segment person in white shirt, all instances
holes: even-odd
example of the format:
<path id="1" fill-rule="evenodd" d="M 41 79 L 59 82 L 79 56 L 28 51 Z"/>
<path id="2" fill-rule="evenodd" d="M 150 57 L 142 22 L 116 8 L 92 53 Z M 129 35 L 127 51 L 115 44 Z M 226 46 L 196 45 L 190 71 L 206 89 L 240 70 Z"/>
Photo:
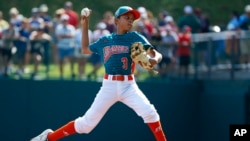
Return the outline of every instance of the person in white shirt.
<path id="1" fill-rule="evenodd" d="M 75 34 L 76 30 L 74 26 L 73 26 L 68 23 L 69 17 L 68 15 L 64 14 L 61 17 L 61 19 L 62 23 L 57 26 L 56 29 L 55 33 L 58 40 L 57 42 L 58 54 L 59 58 L 59 62 L 60 78 L 63 79 L 64 71 L 64 65 L 67 58 L 70 62 L 71 77 L 73 78 L 75 77 L 74 68 L 74 59 L 75 41 Z"/>
<path id="2" fill-rule="evenodd" d="M 76 28 L 75 39 L 75 52 L 74 54 L 77 61 L 78 69 L 78 71 L 79 79 L 84 80 L 88 79 L 87 78 L 85 70 L 85 67 L 90 57 L 90 54 L 82 54 L 81 43 L 82 36 L 82 32 L 81 23 L 77 29 Z M 89 42 L 92 42 L 93 41 L 92 36 L 93 36 L 93 32 L 89 29 L 88 34 L 89 32 Z"/>

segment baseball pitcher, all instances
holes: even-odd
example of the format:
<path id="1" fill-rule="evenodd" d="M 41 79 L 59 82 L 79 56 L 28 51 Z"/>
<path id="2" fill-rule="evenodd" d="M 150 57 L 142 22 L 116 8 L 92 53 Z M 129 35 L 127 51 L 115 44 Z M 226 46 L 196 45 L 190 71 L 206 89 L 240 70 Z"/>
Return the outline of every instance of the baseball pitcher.
<path id="1" fill-rule="evenodd" d="M 85 8 L 82 12 L 82 48 L 83 54 L 87 54 L 96 53 L 100 55 L 105 68 L 105 72 L 102 85 L 92 104 L 83 116 L 69 122 L 56 130 L 47 129 L 39 135 L 30 140 L 33 141 L 56 141 L 70 135 L 76 134 L 89 133 L 93 130 L 100 121 L 111 106 L 118 102 L 122 102 L 130 108 L 134 110 L 136 114 L 140 116 L 149 127 L 154 135 L 157 141 L 167 141 L 163 130 L 161 126 L 159 115 L 157 111 L 144 94 L 138 87 L 133 74 L 136 62 L 146 69 L 152 69 L 154 65 L 160 62 L 162 58 L 162 55 L 154 49 L 150 43 L 140 34 L 131 30 L 134 21 L 140 17 L 140 13 L 128 6 L 120 6 L 115 13 L 115 23 L 117 27 L 116 33 L 112 33 L 101 38 L 93 43 L 89 44 L 88 33 L 89 18 L 92 11 Z"/>

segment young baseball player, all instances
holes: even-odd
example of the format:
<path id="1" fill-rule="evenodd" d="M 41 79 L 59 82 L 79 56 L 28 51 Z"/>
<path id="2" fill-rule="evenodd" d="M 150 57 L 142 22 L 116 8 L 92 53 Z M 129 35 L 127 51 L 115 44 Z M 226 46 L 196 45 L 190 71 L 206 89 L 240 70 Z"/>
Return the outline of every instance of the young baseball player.
<path id="1" fill-rule="evenodd" d="M 133 74 L 135 66 L 130 56 L 130 51 L 131 45 L 135 42 L 142 42 L 146 46 L 151 46 L 151 44 L 140 34 L 136 32 L 130 31 L 133 25 L 133 22 L 140 17 L 140 13 L 128 6 L 120 6 L 115 13 L 115 23 L 117 27 L 116 33 L 112 33 L 101 38 L 93 43 L 89 44 L 88 33 L 89 26 L 88 28 L 90 14 L 86 16 L 82 16 L 82 48 L 84 54 L 96 53 L 100 55 L 105 68 L 105 73 L 102 85 L 91 106 L 83 116 L 71 121 L 58 129 L 54 131 L 50 129 L 45 130 L 39 135 L 30 141 L 56 141 L 67 136 L 75 134 L 90 133 L 96 126 L 111 106 L 117 102 L 121 102 L 134 110 L 144 121 L 148 125 L 155 137 L 157 141 L 167 141 L 161 126 L 159 115 L 154 107 L 138 87 Z M 152 48 L 150 51 L 151 57 L 149 61 L 153 67 L 163 59 L 161 54 Z"/>

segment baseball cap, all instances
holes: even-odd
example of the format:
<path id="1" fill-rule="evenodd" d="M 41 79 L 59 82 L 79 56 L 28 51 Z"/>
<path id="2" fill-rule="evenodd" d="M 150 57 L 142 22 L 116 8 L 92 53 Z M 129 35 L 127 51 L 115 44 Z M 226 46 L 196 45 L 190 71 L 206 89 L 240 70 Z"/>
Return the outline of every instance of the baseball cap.
<path id="1" fill-rule="evenodd" d="M 19 12 L 16 7 L 12 7 L 9 12 L 11 14 L 16 14 L 14 15 L 19 14 Z"/>
<path id="2" fill-rule="evenodd" d="M 183 31 L 191 32 L 192 30 L 193 29 L 189 26 L 185 25 L 183 28 Z"/>
<path id="3" fill-rule="evenodd" d="M 97 28 L 100 29 L 106 29 L 106 24 L 103 22 L 101 22 L 97 24 Z"/>
<path id="4" fill-rule="evenodd" d="M 48 6 L 46 4 L 42 4 L 39 8 L 40 11 L 43 12 L 48 12 Z"/>
<path id="5" fill-rule="evenodd" d="M 65 10 L 62 8 L 60 8 L 56 10 L 55 13 L 55 14 L 59 15 L 64 14 Z"/>
<path id="6" fill-rule="evenodd" d="M 174 21 L 172 16 L 166 16 L 164 19 L 165 22 L 173 22 Z"/>
<path id="7" fill-rule="evenodd" d="M 40 10 L 36 7 L 32 8 L 31 12 L 34 13 L 38 13 L 39 11 Z"/>
<path id="8" fill-rule="evenodd" d="M 145 7 L 140 6 L 140 7 L 137 8 L 138 12 L 142 13 L 140 14 L 147 13 L 147 11 Z"/>
<path id="9" fill-rule="evenodd" d="M 193 8 L 189 5 L 186 5 L 184 8 L 184 13 L 191 14 L 193 12 Z"/>
<path id="10" fill-rule="evenodd" d="M 69 16 L 67 14 L 63 14 L 62 16 L 61 14 L 61 18 L 62 22 L 64 20 L 69 20 Z"/>
<path id="11" fill-rule="evenodd" d="M 246 13 L 250 12 L 250 5 L 246 5 L 245 8 L 245 12 L 248 12 Z"/>
<path id="12" fill-rule="evenodd" d="M 66 1 L 64 6 L 67 7 L 72 7 L 73 5 L 71 1 Z"/>
<path id="13" fill-rule="evenodd" d="M 128 13 L 132 13 L 134 15 L 135 19 L 141 18 L 140 17 L 140 12 L 128 6 L 123 6 L 119 7 L 115 13 L 115 18 L 117 18 L 122 15 Z"/>

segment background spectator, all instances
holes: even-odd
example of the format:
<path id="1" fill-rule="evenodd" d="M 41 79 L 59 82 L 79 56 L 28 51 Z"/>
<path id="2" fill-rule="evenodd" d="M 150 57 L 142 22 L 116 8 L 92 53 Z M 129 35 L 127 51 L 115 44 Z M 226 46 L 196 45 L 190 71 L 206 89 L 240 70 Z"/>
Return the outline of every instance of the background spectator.
<path id="1" fill-rule="evenodd" d="M 238 11 L 232 11 L 232 13 L 230 13 L 230 17 L 229 21 L 226 26 L 226 29 L 229 30 L 237 30 L 235 29 L 239 28 L 239 19 L 240 15 L 239 15 Z"/>
<path id="2" fill-rule="evenodd" d="M 37 7 L 33 7 L 35 8 L 32 8 L 31 13 L 31 17 L 29 18 L 30 30 L 32 31 L 36 31 L 42 26 L 44 26 L 44 20 L 40 17 L 39 13 L 39 9 Z"/>
<path id="3" fill-rule="evenodd" d="M 52 20 L 49 14 L 48 13 L 49 8 L 48 8 L 46 4 L 41 4 L 39 8 L 40 16 L 43 19 L 44 23 L 43 21 L 44 32 L 50 35 L 51 35 L 50 33 L 52 29 Z M 50 54 L 50 50 L 51 50 L 50 46 L 44 46 L 44 56 L 43 61 L 46 66 L 46 70 L 47 68 L 46 72 L 50 71 L 48 70 L 49 68 Z"/>
<path id="4" fill-rule="evenodd" d="M 186 26 L 188 26 L 192 29 L 192 33 L 196 33 L 200 32 L 201 28 L 201 24 L 199 20 L 193 13 L 193 9 L 190 5 L 186 5 L 183 10 L 184 11 L 184 15 L 180 17 L 180 20 L 179 18 L 177 25 L 178 23 L 178 28 L 181 29 L 182 29 Z"/>
<path id="5" fill-rule="evenodd" d="M 78 75 L 80 76 L 78 76 L 80 80 L 87 80 L 86 70 L 86 66 L 89 60 L 90 56 L 89 54 L 82 54 L 81 39 L 82 41 L 82 28 L 80 23 L 78 29 L 76 29 L 75 39 L 76 43 L 75 52 L 75 56 L 77 61 L 78 69 Z M 88 37 L 89 35 L 90 44 L 93 40 L 93 34 L 91 30 L 89 28 L 89 34 Z"/>
<path id="6" fill-rule="evenodd" d="M 44 27 L 41 27 L 36 30 L 31 32 L 30 38 L 31 46 L 30 55 L 31 53 L 31 58 L 34 63 L 34 68 L 33 72 L 31 76 L 32 79 L 36 79 L 37 78 L 37 74 L 38 72 L 39 66 L 41 62 L 44 57 L 44 52 L 45 48 L 49 46 L 51 40 L 51 36 L 44 31 Z M 48 76 L 48 71 L 47 74 Z"/>
<path id="7" fill-rule="evenodd" d="M 16 7 L 12 7 L 11 9 L 10 7 L 9 14 L 10 18 L 9 22 L 13 24 L 14 26 L 19 28 L 21 24 L 23 17 L 23 15 L 19 13 L 18 9 Z"/>
<path id="8" fill-rule="evenodd" d="M 198 61 L 200 66 L 199 66 L 201 70 L 207 70 L 207 66 L 209 62 L 208 61 L 208 56 L 210 55 L 208 51 L 208 41 L 202 41 L 204 42 L 199 42 L 195 44 L 195 49 L 197 50 L 198 54 Z M 201 8 L 198 7 L 194 9 L 194 14 L 198 19 L 200 23 L 200 28 L 198 32 L 201 33 L 206 33 L 210 32 L 210 20 L 208 16 L 203 12 Z"/>
<path id="9" fill-rule="evenodd" d="M 112 12 L 110 11 L 106 11 L 103 16 L 103 21 L 106 25 L 106 29 L 111 33 L 115 32 L 116 31 L 116 27 L 114 21 L 114 16 Z"/>
<path id="10" fill-rule="evenodd" d="M 79 17 L 76 11 L 73 10 L 73 3 L 71 1 L 67 1 L 67 3 L 66 1 L 64 6 L 65 14 L 67 14 L 69 17 L 68 23 L 71 25 L 72 25 L 76 28 L 77 28 L 79 21 Z"/>
<path id="11" fill-rule="evenodd" d="M 173 32 L 170 26 L 166 26 L 166 30 L 164 34 L 161 34 L 161 38 L 162 38 L 158 45 L 156 47 L 157 50 L 162 53 L 162 60 L 159 64 L 159 74 L 161 78 L 163 78 L 168 77 L 173 70 L 174 70 L 175 64 L 176 58 L 175 60 L 174 53 L 177 47 L 178 41 L 178 36 L 176 32 Z"/>
<path id="12" fill-rule="evenodd" d="M 220 54 L 227 53 L 228 57 L 236 53 L 238 66 L 244 68 L 249 65 L 250 57 L 249 39 L 245 31 L 249 31 L 249 12 L 250 6 L 246 4 L 244 11 L 241 15 L 237 12 L 234 12 L 231 20 L 224 25 L 229 31 L 236 30 L 238 38 L 233 41 L 231 37 L 224 37 L 229 39 L 218 41 L 212 41 L 211 46 L 209 46 L 208 41 L 194 42 L 191 52 L 191 57 L 194 57 L 193 67 L 199 65 L 196 71 L 203 70 L 208 70 L 208 67 L 214 63 L 218 62 L 223 63 L 231 63 L 229 58 L 225 58 Z M 135 22 L 134 28 L 148 39 L 153 38 L 152 40 L 158 40 L 156 35 L 159 29 L 161 37 L 166 33 L 166 28 L 171 25 L 171 31 L 178 33 L 180 26 L 193 25 L 198 21 L 197 26 L 193 26 L 192 30 L 192 34 L 200 33 L 215 32 L 214 28 L 210 22 L 210 17 L 200 6 L 193 9 L 191 5 L 186 5 L 183 9 L 183 15 L 174 15 L 178 19 L 175 23 L 173 16 L 167 10 L 174 10 L 168 7 L 170 9 L 159 9 L 158 19 L 155 18 L 150 10 L 142 6 L 137 7 L 143 17 Z M 59 23 L 61 25 L 61 16 L 64 12 L 73 17 L 73 21 L 69 16 L 69 21 L 75 28 L 78 24 L 78 14 L 73 9 L 73 3 L 70 1 L 66 1 L 61 8 L 55 11 L 54 15 L 50 16 L 49 7 L 44 3 L 31 9 L 31 15 L 29 19 L 33 22 L 29 26 L 36 28 L 40 25 L 45 26 L 45 32 L 52 36 L 53 42 L 52 47 L 44 48 L 44 57 L 42 61 L 47 64 L 52 63 L 58 64 L 59 60 L 58 52 L 57 48 L 58 40 L 55 34 L 55 30 Z M 13 51 L 17 51 L 13 59 L 13 68 L 17 69 L 17 74 L 21 74 L 25 71 L 28 72 L 28 69 L 22 70 L 26 63 L 22 64 L 25 49 L 21 46 L 25 46 L 23 35 L 27 30 L 22 28 L 22 23 L 25 18 L 16 7 L 12 7 L 9 9 L 8 22 L 1 19 L 1 12 L 0 17 L 0 28 L 11 22 L 15 27 L 20 29 L 18 41 L 14 41 L 16 47 Z M 113 13 L 110 11 L 106 11 L 100 20 L 106 24 L 106 29 L 113 33 L 116 29 L 115 29 Z M 79 54 L 74 54 L 77 59 L 82 60 Z M 3 43 L 0 39 L 0 45 L 3 49 Z M 0 69 L 3 63 L 0 58 Z M 208 47 L 213 47 L 212 50 L 208 50 Z M 234 42 L 238 45 L 231 46 Z M 27 60 L 26 65 L 30 68 Z M 201 34 L 202 36 L 206 37 L 206 34 Z M 41 19 L 44 21 L 41 22 L 37 19 Z M 50 48 L 53 52 L 50 54 Z M 26 58 L 28 60 L 28 52 Z M 81 65 L 77 63 L 81 69 Z M 81 75 L 80 70 L 78 75 Z M 220 60 L 222 59 L 229 59 L 227 60 Z M 92 65 L 90 58 L 90 64 Z M 195 51 L 197 51 L 197 56 Z M 66 60 L 71 60 L 67 58 Z"/>
<path id="13" fill-rule="evenodd" d="M 0 74 L 1 76 L 3 65 L 3 60 L 2 59 L 4 58 L 1 57 L 3 45 L 2 37 L 3 31 L 7 29 L 9 27 L 9 23 L 5 20 L 3 18 L 3 14 L 1 10 L 0 12 Z"/>
<path id="14" fill-rule="evenodd" d="M 44 22 L 43 24 L 44 28 L 44 32 L 48 33 L 49 35 L 52 29 L 52 21 L 51 17 L 48 13 L 49 8 L 48 8 L 46 4 L 41 4 L 39 8 L 39 14 L 41 18 L 42 18 Z"/>
<path id="15" fill-rule="evenodd" d="M 16 72 L 16 73 L 20 79 L 22 77 L 23 73 L 27 71 L 26 69 L 26 65 L 28 65 L 29 61 L 29 54 L 30 56 L 29 49 L 29 38 L 31 33 L 29 25 L 29 22 L 27 18 L 24 18 L 19 29 L 18 35 L 16 43 L 17 53 L 16 51 L 17 58 L 18 68 Z"/>
<path id="16" fill-rule="evenodd" d="M 52 29 L 51 33 L 52 39 L 52 49 L 51 49 L 52 51 L 51 52 L 52 58 L 55 64 L 58 64 L 59 60 L 58 54 L 57 45 L 58 40 L 55 32 L 56 31 L 56 27 L 60 24 L 61 24 L 61 14 L 62 16 L 65 12 L 66 11 L 62 8 L 60 8 L 56 10 L 54 14 L 54 16 L 52 22 Z"/>
<path id="17" fill-rule="evenodd" d="M 2 50 L 0 51 L 2 51 L 2 55 L 1 55 L 3 62 L 3 75 L 4 77 L 8 77 L 11 68 L 10 68 L 12 56 L 13 56 L 15 50 L 14 45 L 14 41 L 17 39 L 18 35 L 18 28 L 14 26 L 16 25 L 14 23 L 10 23 L 8 28 L 2 32 L 3 46 Z"/>
<path id="18" fill-rule="evenodd" d="M 179 30 L 178 26 L 177 26 L 175 21 L 171 15 L 169 15 L 164 18 L 166 19 L 164 19 L 166 24 L 165 25 L 163 28 L 164 31 L 164 28 L 168 27 L 169 26 L 170 26 L 170 30 L 173 32 L 178 33 L 179 31 Z"/>
<path id="19" fill-rule="evenodd" d="M 160 27 L 164 27 L 166 24 L 165 17 L 169 15 L 170 14 L 166 11 L 162 11 L 158 13 L 158 26 Z"/>
<path id="20" fill-rule="evenodd" d="M 57 38 L 57 45 L 59 58 L 59 62 L 60 78 L 63 79 L 64 77 L 64 69 L 65 61 L 69 60 L 70 64 L 71 77 L 74 78 L 75 78 L 74 67 L 74 59 L 75 37 L 75 27 L 70 24 L 69 23 L 69 17 L 67 14 L 63 14 L 61 17 L 61 19 L 62 23 L 57 26 L 56 29 L 55 33 Z"/>
<path id="21" fill-rule="evenodd" d="M 191 30 L 192 30 L 189 26 L 185 26 L 181 29 L 183 30 L 178 34 L 178 46 L 177 51 L 179 70 L 179 77 L 182 78 L 188 78 L 189 72 L 189 66 L 191 62 L 191 41 L 192 43 L 191 36 Z"/>
<path id="22" fill-rule="evenodd" d="M 92 71 L 88 74 L 88 80 L 97 80 L 98 76 L 97 78 L 97 73 L 100 68 L 101 68 L 102 64 L 100 56 L 97 54 L 93 53 L 90 58 L 90 62 L 93 67 Z M 96 25 L 96 29 L 93 32 L 93 42 L 97 41 L 99 39 L 103 36 L 111 33 L 106 29 L 106 24 L 104 22 L 100 22 Z"/>
<path id="23" fill-rule="evenodd" d="M 226 59 L 230 59 L 234 56 L 235 57 L 234 59 L 235 63 L 239 63 L 240 49 L 239 51 L 240 46 L 239 48 L 240 43 L 239 45 L 240 40 L 233 35 L 228 35 L 226 40 L 225 41 L 225 45 L 224 49 L 226 57 Z M 230 13 L 230 18 L 228 23 L 227 24 L 226 30 L 231 31 L 236 31 L 237 35 L 240 35 L 241 30 L 239 26 L 239 18 L 240 16 L 238 12 L 236 11 L 232 11 L 232 13 Z"/>
<path id="24" fill-rule="evenodd" d="M 198 7 L 194 9 L 194 14 L 198 19 L 200 22 L 201 26 L 200 31 L 201 33 L 205 33 L 210 32 L 210 25 L 211 27 L 210 23 L 210 19 L 209 19 L 208 15 L 205 14 L 200 7 Z"/>
<path id="25" fill-rule="evenodd" d="M 139 32 L 144 35 L 147 39 L 150 39 L 153 33 L 154 29 L 154 25 L 151 21 L 148 16 L 148 12 L 146 8 L 144 7 L 139 7 L 136 9 L 140 12 L 141 16 L 139 19 L 134 22 L 134 27 L 133 27 L 134 29 L 132 30 L 135 30 Z"/>
<path id="26" fill-rule="evenodd" d="M 240 60 L 241 64 L 248 65 L 246 64 L 250 63 L 250 40 L 249 38 L 245 38 L 240 40 L 240 49 L 241 53 L 240 56 Z M 239 20 L 239 26 L 242 31 L 249 31 L 250 29 L 250 5 L 247 5 L 246 4 L 245 9 L 244 13 L 240 15 Z"/>
<path id="27" fill-rule="evenodd" d="M 4 18 L 3 20 L 3 14 L 1 10 L 0 12 L 0 32 L 1 32 L 6 29 L 7 29 L 9 25 L 8 20 L 7 22 Z"/>

